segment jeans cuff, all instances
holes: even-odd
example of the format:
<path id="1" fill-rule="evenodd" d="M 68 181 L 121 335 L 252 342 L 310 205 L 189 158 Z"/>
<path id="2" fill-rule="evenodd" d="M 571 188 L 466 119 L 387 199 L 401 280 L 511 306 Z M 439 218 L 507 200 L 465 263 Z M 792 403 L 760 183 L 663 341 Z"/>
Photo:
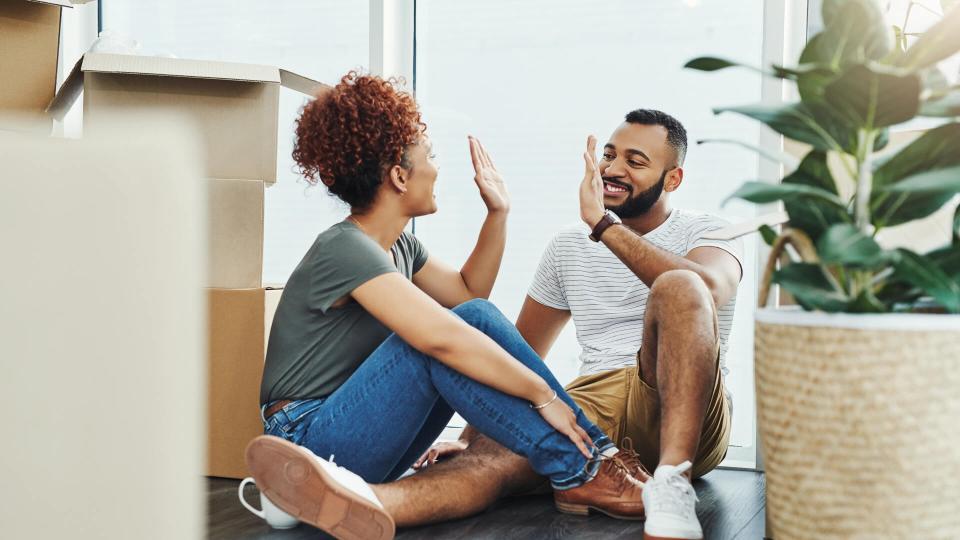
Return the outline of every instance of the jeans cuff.
<path id="1" fill-rule="evenodd" d="M 600 456 L 600 452 L 594 448 L 592 458 L 586 462 L 582 469 L 576 474 L 565 479 L 557 480 L 551 479 L 551 485 L 554 490 L 559 491 L 564 491 L 578 487 L 593 479 L 596 475 L 599 469 L 601 463 Z"/>
<path id="2" fill-rule="evenodd" d="M 594 446 L 601 454 L 611 448 L 615 448 L 615 445 L 609 437 L 604 434 L 600 436 L 593 441 Z"/>

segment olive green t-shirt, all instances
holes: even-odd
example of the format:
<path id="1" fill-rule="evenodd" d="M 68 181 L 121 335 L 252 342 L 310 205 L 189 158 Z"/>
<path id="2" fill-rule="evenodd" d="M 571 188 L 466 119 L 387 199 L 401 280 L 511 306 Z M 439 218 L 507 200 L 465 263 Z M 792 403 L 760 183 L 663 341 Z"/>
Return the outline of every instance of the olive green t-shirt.
<path id="1" fill-rule="evenodd" d="M 332 304 L 369 280 L 386 273 L 398 271 L 409 280 L 427 261 L 427 253 L 422 244 L 411 234 L 404 232 L 391 249 L 396 266 L 389 254 L 351 222 L 345 221 L 334 225 L 319 235 L 286 284 L 273 320 L 260 394 L 261 405 L 278 399 L 310 399 L 326 397 L 342 385 L 368 356 L 390 335 L 391 331 L 352 299 L 346 304 L 333 309 Z"/>

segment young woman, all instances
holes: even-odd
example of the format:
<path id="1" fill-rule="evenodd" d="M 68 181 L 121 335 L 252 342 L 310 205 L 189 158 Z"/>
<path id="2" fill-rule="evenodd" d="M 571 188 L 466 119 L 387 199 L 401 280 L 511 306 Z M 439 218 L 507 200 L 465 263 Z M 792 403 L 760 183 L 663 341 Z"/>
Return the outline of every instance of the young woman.
<path id="1" fill-rule="evenodd" d="M 255 440 L 248 450 L 248 462 L 260 488 L 282 509 L 342 538 L 392 537 L 393 524 L 367 485 L 343 470 L 347 469 L 371 484 L 394 480 L 404 473 L 441 433 L 455 410 L 479 431 L 528 459 L 535 471 L 549 478 L 562 508 L 585 513 L 588 506 L 623 513 L 640 501 L 640 483 L 633 480 L 621 460 L 607 458 L 617 451 L 601 430 L 589 422 L 510 322 L 487 300 L 499 269 L 504 248 L 509 200 L 504 183 L 483 146 L 472 136 L 468 141 L 479 192 L 488 212 L 474 250 L 459 272 L 430 256 L 417 238 L 405 231 L 411 218 L 437 212 L 434 186 L 438 176 L 429 141 L 414 99 L 396 89 L 393 82 L 351 72 L 334 88 L 306 105 L 297 124 L 294 157 L 308 182 L 321 182 L 352 209 L 350 216 L 321 233 L 287 282 L 271 330 L 261 394 L 266 436 Z M 341 466 L 312 457 L 298 445 Z"/>

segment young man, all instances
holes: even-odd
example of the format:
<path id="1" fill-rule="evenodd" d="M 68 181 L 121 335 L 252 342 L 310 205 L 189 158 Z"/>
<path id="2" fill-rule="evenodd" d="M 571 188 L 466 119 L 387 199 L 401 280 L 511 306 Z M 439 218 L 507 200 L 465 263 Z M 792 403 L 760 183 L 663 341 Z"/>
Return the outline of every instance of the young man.
<path id="1" fill-rule="evenodd" d="M 589 137 L 585 154 L 585 175 L 580 187 L 581 225 L 560 231 L 547 247 L 516 324 L 523 338 L 544 359 L 565 324 L 573 318 L 581 348 L 581 376 L 568 385 L 568 392 L 590 418 L 622 448 L 633 446 L 643 467 L 655 471 L 649 479 L 644 472 L 643 501 L 646 513 L 645 534 L 648 538 L 702 538 L 702 532 L 695 513 L 696 498 L 690 480 L 715 468 L 725 456 L 730 430 L 731 406 L 723 385 L 725 349 L 732 322 L 737 286 L 742 274 L 742 247 L 739 241 L 705 240 L 702 235 L 727 223 L 710 215 L 672 208 L 669 196 L 683 183 L 683 163 L 687 147 L 686 132 L 680 122 L 663 112 L 643 109 L 630 112 L 605 145 L 598 162 L 593 137 Z M 481 511 L 502 495 L 533 490 L 543 483 L 524 460 L 468 427 L 457 443 L 439 443 L 421 460 L 432 464 L 438 457 L 450 457 L 419 473 L 390 484 L 368 486 L 379 505 L 400 527 L 466 516 Z M 328 493 L 348 508 L 357 498 L 346 482 L 319 475 Z"/>

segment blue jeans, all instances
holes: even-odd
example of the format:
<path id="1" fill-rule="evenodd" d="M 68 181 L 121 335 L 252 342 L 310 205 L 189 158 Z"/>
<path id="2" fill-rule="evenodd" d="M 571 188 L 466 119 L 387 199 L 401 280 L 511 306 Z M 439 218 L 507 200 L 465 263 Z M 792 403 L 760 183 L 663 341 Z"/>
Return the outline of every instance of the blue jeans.
<path id="1" fill-rule="evenodd" d="M 484 300 L 472 300 L 453 309 L 454 313 L 470 325 L 486 334 L 515 358 L 543 378 L 575 412 L 578 424 L 588 433 L 594 444 L 594 457 L 588 460 L 568 437 L 555 430 L 525 400 L 511 396 L 482 384 L 452 369 L 412 347 L 395 334 L 386 339 L 360 366 L 343 385 L 326 398 L 294 401 L 265 421 L 265 432 L 304 446 L 323 458 L 334 456 L 337 463 L 372 483 L 391 481 L 401 476 L 438 437 L 456 410 L 478 430 L 514 452 L 527 458 L 536 472 L 549 478 L 555 489 L 571 489 L 591 479 L 599 464 L 598 454 L 613 445 L 600 429 L 591 423 L 516 329 L 496 307 Z"/>

